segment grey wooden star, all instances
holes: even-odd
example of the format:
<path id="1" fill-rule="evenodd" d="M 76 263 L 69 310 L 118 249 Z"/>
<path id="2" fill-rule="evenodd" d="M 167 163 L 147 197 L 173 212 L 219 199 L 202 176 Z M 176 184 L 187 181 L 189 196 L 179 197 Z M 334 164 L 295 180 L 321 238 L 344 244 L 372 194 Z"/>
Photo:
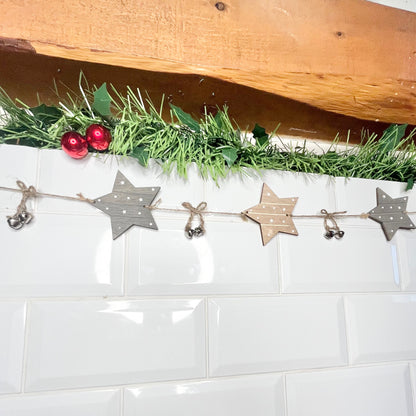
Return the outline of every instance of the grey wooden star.
<path id="1" fill-rule="evenodd" d="M 384 233 L 388 241 L 392 239 L 394 235 L 399 228 L 406 229 L 415 229 L 416 227 L 410 219 L 406 212 L 408 197 L 392 198 L 379 188 L 376 189 L 377 201 L 377 206 L 368 213 L 371 219 L 381 224 Z"/>
<path id="2" fill-rule="evenodd" d="M 91 204 L 111 217 L 111 221 L 113 241 L 134 225 L 158 230 L 150 209 L 148 208 L 156 196 L 161 187 L 134 187 L 130 181 L 118 170 L 112 193 L 107 194 L 96 199 Z"/>

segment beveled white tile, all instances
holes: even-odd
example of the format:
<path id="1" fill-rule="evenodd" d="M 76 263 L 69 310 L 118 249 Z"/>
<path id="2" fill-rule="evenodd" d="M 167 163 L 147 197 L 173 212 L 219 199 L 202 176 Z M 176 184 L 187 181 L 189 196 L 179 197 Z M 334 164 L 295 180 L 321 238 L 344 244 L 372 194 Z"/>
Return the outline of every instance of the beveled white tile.
<path id="1" fill-rule="evenodd" d="M 73 159 L 60 150 L 41 150 L 40 162 L 39 189 L 43 192 L 73 196 L 81 192 L 85 197 L 93 199 L 111 192 L 117 172 L 119 169 L 135 187 L 161 186 L 161 190 L 154 200 L 161 198 L 163 207 L 181 208 L 181 203 L 186 200 L 196 205 L 204 199 L 204 182 L 199 176 L 194 165 L 189 168 L 188 180 L 180 178 L 175 171 L 169 174 L 164 174 L 162 169 L 153 159 L 147 168 L 141 166 L 134 158 L 114 156 L 106 154 L 89 154 L 86 158 L 79 160 Z M 48 198 L 39 199 L 38 210 L 43 211 L 84 213 L 104 215 L 89 204 L 76 201 L 70 201 Z"/>
<path id="2" fill-rule="evenodd" d="M 262 247 L 259 225 L 241 221 L 231 222 L 213 222 L 209 217 L 205 224 L 206 232 L 204 236 L 190 240 L 184 236 L 184 227 L 188 218 L 182 216 L 176 220 L 158 219 L 159 232 L 153 232 L 143 229 L 132 230 L 128 237 L 128 259 L 126 267 L 127 293 L 131 295 L 140 294 L 162 295 L 177 294 L 240 293 L 262 293 L 278 291 L 277 261 L 277 249 L 274 240 L 266 247 Z"/>
<path id="3" fill-rule="evenodd" d="M 72 416 L 120 416 L 120 391 L 115 389 L 108 390 L 81 392 L 74 392 L 30 394 L 0 398 L 0 415 L 11 416 L 45 416 L 49 415 Z"/>
<path id="4" fill-rule="evenodd" d="M 416 359 L 416 295 L 396 294 L 398 295 L 362 295 L 350 296 L 346 297 L 347 326 L 349 333 L 350 352 L 353 363 Z"/>
<path id="5" fill-rule="evenodd" d="M 0 302 L 0 393 L 15 393 L 20 391 L 22 370 L 24 340 L 26 307 L 24 302 Z"/>
<path id="6" fill-rule="evenodd" d="M 205 377 L 205 338 L 204 303 L 200 300 L 194 300 L 170 300 L 62 302 L 33 302 L 30 321 L 26 384 L 26 391 L 52 390 L 62 388 L 74 388 L 137 383 L 142 382 Z"/>
<path id="7" fill-rule="evenodd" d="M 209 358 L 210 374 L 215 376 L 237 374 L 280 371 L 284 370 L 345 365 L 347 360 L 346 355 L 345 330 L 342 301 L 340 297 L 298 297 L 287 296 L 283 297 L 221 298 L 209 300 Z"/>
<path id="8" fill-rule="evenodd" d="M 48 214 L 35 214 L 34 220 L 18 232 L 10 229 L 5 221 L 0 221 L 0 245 L 2 249 L 2 255 L 9 260 L 3 263 L 0 279 L 0 297 L 9 296 L 67 296 L 90 295 L 120 295 L 122 291 L 122 276 L 124 264 L 124 236 L 115 241 L 112 240 L 110 221 L 104 217 Z"/>
<path id="9" fill-rule="evenodd" d="M 408 212 L 416 210 L 416 191 L 406 191 L 406 183 L 389 181 L 376 180 L 357 178 L 336 178 L 337 211 L 342 211 L 346 210 L 350 214 L 356 214 L 367 213 L 377 205 L 376 190 L 377 186 L 393 198 L 397 198 L 405 196 L 409 197 L 407 208 Z M 365 226 L 371 226 L 375 228 L 380 227 L 380 224 L 368 218 L 365 222 Z M 350 223 L 354 223 L 363 224 L 363 220 L 357 218 L 345 220 Z"/>
<path id="10" fill-rule="evenodd" d="M 213 183 L 207 183 L 207 199 L 210 209 L 224 211 L 240 212 L 258 204 L 260 200 L 263 183 L 266 183 L 278 197 L 282 198 L 291 197 L 299 197 L 293 213 L 296 214 L 318 214 L 323 207 L 330 211 L 335 209 L 334 179 L 328 176 L 268 170 L 259 175 L 254 172 L 249 170 L 248 175 L 229 174 L 226 179 L 219 181 L 219 188 Z"/>
<path id="11" fill-rule="evenodd" d="M 0 186 L 12 188 L 18 188 L 16 182 L 18 180 L 23 181 L 27 187 L 32 185 L 36 187 L 36 181 L 38 157 L 38 149 L 24 146 L 2 144 L 0 147 L 0 175 L 1 181 Z M 0 190 L 0 210 L 5 210 L 11 214 L 15 213 L 16 209 L 22 198 L 22 194 L 8 191 Z M 32 210 L 34 205 L 31 198 L 27 203 L 28 209 Z"/>
<path id="12" fill-rule="evenodd" d="M 322 219 L 316 219 L 314 225 L 305 225 L 304 220 L 295 221 L 299 236 L 295 238 L 279 238 L 279 260 L 282 276 L 282 291 L 292 293 L 321 292 L 339 292 L 384 291 L 396 291 L 400 289 L 400 277 L 398 268 L 397 251 L 394 242 L 387 243 L 382 232 L 378 229 L 348 226 L 339 221 L 339 226 L 345 233 L 344 237 L 338 240 L 334 238 L 329 240 L 324 237 L 325 230 Z"/>
<path id="13" fill-rule="evenodd" d="M 185 383 L 174 383 L 143 386 L 136 388 L 126 389 L 124 396 L 124 416 L 131 416 L 142 415 L 165 416 L 168 412 L 170 416 L 250 416 L 256 415 L 267 416 L 285 416 L 283 377 L 278 375 L 261 375 L 222 380 L 214 380 Z"/>
<path id="14" fill-rule="evenodd" d="M 288 416 L 374 416 L 413 416 L 412 396 L 410 384 L 409 370 L 408 365 L 382 366 L 325 371 L 287 375 L 286 382 L 287 394 Z"/>
<path id="15" fill-rule="evenodd" d="M 416 248 L 416 232 L 412 231 L 413 232 L 400 232 L 403 230 L 399 230 L 396 239 L 397 243 L 398 261 L 400 271 L 402 288 L 403 290 L 412 291 L 416 291 L 416 259 L 414 255 Z"/>

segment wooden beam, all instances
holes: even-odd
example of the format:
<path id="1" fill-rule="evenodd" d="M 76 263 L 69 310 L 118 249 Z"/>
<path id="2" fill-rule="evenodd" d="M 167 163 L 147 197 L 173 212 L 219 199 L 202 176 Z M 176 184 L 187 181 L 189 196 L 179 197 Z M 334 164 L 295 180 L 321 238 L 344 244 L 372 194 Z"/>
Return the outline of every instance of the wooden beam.
<path id="1" fill-rule="evenodd" d="M 96 0 L 47 2 L 42 0 L 21 3 L 1 0 L 0 35 L 6 39 L 3 44 L 19 49 L 19 41 L 24 50 L 50 56 L 163 72 L 205 75 L 248 86 L 300 101 L 322 109 L 364 119 L 413 124 L 416 116 L 416 14 L 386 7 L 361 0 L 279 0 L 228 0 L 223 3 L 212 0 L 152 0 L 122 0 L 116 3 L 110 0 Z M 14 46 L 10 39 L 20 39 Z"/>
<path id="2" fill-rule="evenodd" d="M 211 109 L 228 105 L 230 117 L 244 130 L 251 131 L 256 123 L 266 128 L 268 132 L 273 131 L 279 123 L 278 135 L 286 135 L 315 140 L 333 140 L 337 134 L 344 142 L 349 134 L 350 143 L 360 142 L 362 129 L 381 134 L 388 124 L 366 120 L 361 120 L 321 110 L 303 103 L 255 89 L 205 76 L 175 74 L 163 72 L 154 72 L 50 57 L 42 55 L 0 51 L 0 75 L 1 85 L 13 99 L 17 97 L 28 105 L 34 106 L 41 102 L 49 105 L 58 104 L 59 100 L 53 88 L 54 82 L 58 85 L 61 96 L 65 95 L 66 87 L 73 91 L 79 91 L 79 73 L 83 71 L 90 85 L 100 85 L 104 82 L 112 84 L 123 94 L 128 86 L 140 89 L 143 96 L 149 95 L 158 108 L 163 94 L 165 98 L 163 115 L 166 120 L 170 120 L 168 101 L 177 105 L 197 119 L 204 115 L 204 105 Z M 413 128 L 409 125 L 408 132 Z"/>

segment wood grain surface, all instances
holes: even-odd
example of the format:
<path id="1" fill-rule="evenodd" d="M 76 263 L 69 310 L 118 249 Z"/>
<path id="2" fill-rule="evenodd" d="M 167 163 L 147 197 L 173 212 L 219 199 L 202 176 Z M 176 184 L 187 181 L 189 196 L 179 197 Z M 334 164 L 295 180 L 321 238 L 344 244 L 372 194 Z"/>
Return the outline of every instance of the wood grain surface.
<path id="1" fill-rule="evenodd" d="M 215 0 L 173 0 L 167 1 L 121 0 L 117 3 L 110 0 L 93 0 L 48 2 L 41 0 L 14 2 L 1 0 L 0 36 L 4 38 L 0 44 L 7 50 L 19 48 L 19 44 L 9 41 L 18 39 L 23 50 L 56 57 L 156 71 L 208 76 L 247 86 L 303 102 L 322 109 L 364 119 L 414 123 L 416 112 L 416 14 L 387 7 L 360 0 L 226 0 L 220 8 Z"/>
<path id="2" fill-rule="evenodd" d="M 29 105 L 35 106 L 39 101 L 48 104 L 58 104 L 59 100 L 53 88 L 55 82 L 58 86 L 61 95 L 65 94 L 66 88 L 79 93 L 78 84 L 79 74 L 82 70 L 90 84 L 99 86 L 104 82 L 112 84 L 121 92 L 125 92 L 128 85 L 134 88 L 140 88 L 143 95 L 148 95 L 158 107 L 164 94 L 165 102 L 163 113 L 164 118 L 170 120 L 168 101 L 180 107 L 197 119 L 203 115 L 204 106 L 213 109 L 227 105 L 232 119 L 244 130 L 252 130 L 256 122 L 271 132 L 280 123 L 278 134 L 317 140 L 332 141 L 338 132 L 342 140 L 346 139 L 349 130 L 351 142 L 359 143 L 362 129 L 380 134 L 389 125 L 385 123 L 358 119 L 324 111 L 303 103 L 255 89 L 205 76 L 176 74 L 146 71 L 107 65 L 83 62 L 32 54 L 24 54 L 0 51 L 0 84 L 13 99 L 18 98 Z"/>

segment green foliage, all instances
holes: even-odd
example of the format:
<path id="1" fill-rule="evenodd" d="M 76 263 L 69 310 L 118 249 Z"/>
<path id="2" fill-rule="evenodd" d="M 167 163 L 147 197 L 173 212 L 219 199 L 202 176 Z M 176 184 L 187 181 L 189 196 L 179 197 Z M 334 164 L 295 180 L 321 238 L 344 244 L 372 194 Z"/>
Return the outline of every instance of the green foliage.
<path id="1" fill-rule="evenodd" d="M 406 127 L 407 129 L 407 124 L 400 125 L 392 124 L 383 132 L 382 136 L 379 140 L 379 152 L 384 153 L 394 150 L 399 144 L 405 135 Z"/>
<path id="2" fill-rule="evenodd" d="M 93 109 L 98 112 L 101 116 L 107 116 L 111 115 L 111 109 L 110 111 L 111 101 L 111 97 L 108 92 L 107 88 L 106 83 L 103 83 L 100 88 L 93 92 L 94 100 L 93 105 Z"/>
<path id="3" fill-rule="evenodd" d="M 407 181 L 406 191 L 411 190 L 413 188 L 414 184 L 414 177 L 410 177 Z"/>
<path id="4" fill-rule="evenodd" d="M 146 147 L 142 145 L 134 149 L 130 155 L 131 156 L 137 159 L 140 164 L 145 167 L 147 167 L 149 159 L 150 154 L 148 149 L 144 148 Z"/>
<path id="5" fill-rule="evenodd" d="M 357 146 L 341 147 L 336 138 L 329 151 L 318 153 L 307 149 L 306 142 L 301 146 L 292 147 L 278 141 L 274 131 L 268 134 L 264 128 L 256 124 L 253 130 L 253 139 L 241 132 L 231 121 L 226 106 L 214 116 L 207 114 L 198 121 L 178 107 L 171 105 L 171 119 L 169 123 L 162 119 L 163 100 L 158 110 L 150 100 L 144 102 L 140 93 L 129 88 L 126 95 L 122 95 L 112 86 L 109 92 L 104 83 L 101 87 L 92 90 L 80 88 L 82 96 L 78 97 L 72 93 L 60 98 L 60 107 L 41 105 L 32 108 L 19 101 L 15 102 L 8 97 L 5 91 L 0 88 L 0 105 L 6 113 L 0 117 L 0 142 L 33 146 L 41 148 L 60 148 L 61 135 L 70 130 L 76 130 L 82 135 L 90 124 L 99 123 L 110 129 L 113 139 L 109 148 L 110 153 L 135 157 L 141 165 L 146 166 L 151 158 L 157 160 L 168 174 L 175 168 L 181 176 L 186 177 L 189 164 L 195 163 L 204 177 L 212 177 L 215 181 L 231 172 L 244 172 L 247 167 L 258 171 L 270 169 L 322 174 L 345 177 L 355 177 L 407 182 L 408 189 L 412 189 L 416 176 L 416 150 L 413 142 L 414 130 L 406 137 L 406 125 L 391 125 L 379 139 L 375 134 L 363 132 L 361 144 Z"/>
<path id="6" fill-rule="evenodd" d="M 29 109 L 32 114 L 33 114 L 34 118 L 45 125 L 55 124 L 62 116 L 62 112 L 59 108 L 52 106 L 47 106 L 44 104 L 40 105 Z"/>
<path id="7" fill-rule="evenodd" d="M 252 132 L 253 136 L 256 140 L 256 142 L 259 146 L 263 146 L 267 144 L 269 144 L 269 137 L 264 128 L 260 126 L 259 126 L 256 122 L 255 127 Z"/>
<path id="8" fill-rule="evenodd" d="M 224 147 L 222 150 L 222 154 L 228 166 L 231 167 L 237 159 L 238 156 L 237 151 L 235 148 L 231 147 Z"/>
<path id="9" fill-rule="evenodd" d="M 198 133 L 200 132 L 200 128 L 199 123 L 192 118 L 192 116 L 185 112 L 180 108 L 171 104 L 169 104 L 175 115 L 180 122 L 185 125 L 192 129 L 194 131 Z"/>

